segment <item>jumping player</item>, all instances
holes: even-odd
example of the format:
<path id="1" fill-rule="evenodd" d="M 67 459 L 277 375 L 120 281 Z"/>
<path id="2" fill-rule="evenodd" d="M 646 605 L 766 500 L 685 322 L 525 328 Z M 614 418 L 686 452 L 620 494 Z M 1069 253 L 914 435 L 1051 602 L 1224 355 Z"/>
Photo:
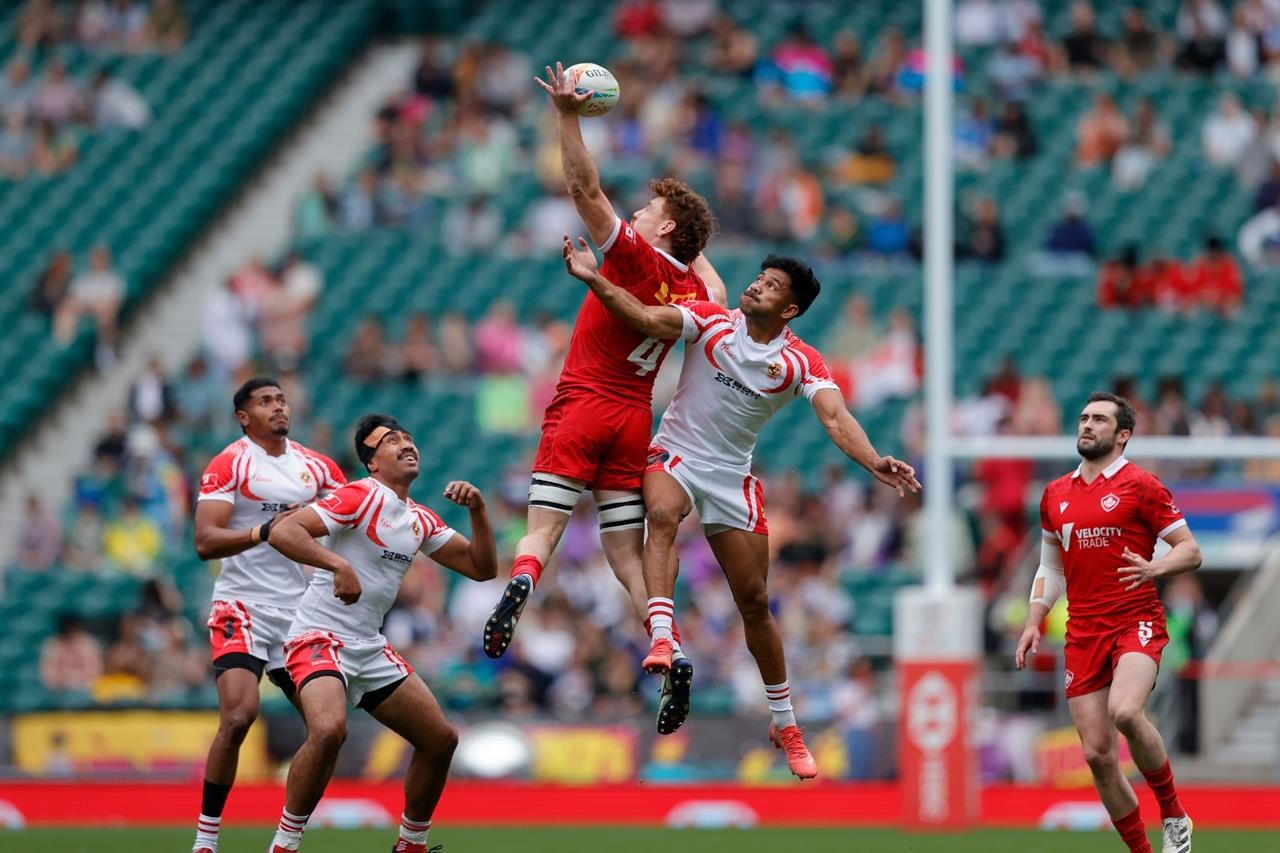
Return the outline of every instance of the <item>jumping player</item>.
<path id="1" fill-rule="evenodd" d="M 325 791 L 346 733 L 348 703 L 365 710 L 415 748 L 405 778 L 405 805 L 395 853 L 425 853 L 432 814 L 443 789 L 458 737 L 426 685 L 379 631 L 386 614 L 394 602 L 404 576 L 419 551 L 465 577 L 483 581 L 497 576 L 496 545 L 481 493 L 469 483 L 454 480 L 444 489 L 444 497 L 470 510 L 472 541 L 450 529 L 434 512 L 408 499 L 408 489 L 419 474 L 419 454 L 410 434 L 388 415 L 367 415 L 355 431 L 355 450 L 370 476 L 337 490 L 329 497 L 288 517 L 271 528 L 270 544 L 288 557 L 317 568 L 299 606 L 286 646 L 287 666 L 297 688 L 308 737 L 294 758 L 288 774 L 285 807 L 270 853 L 297 850 L 308 818 Z M 330 535 L 327 549 L 315 540 Z"/>
<path id="2" fill-rule="evenodd" d="M 1136 412 L 1126 400 L 1109 393 L 1093 393 L 1079 417 L 1077 451 L 1083 460 L 1075 471 L 1048 484 L 1041 499 L 1042 555 L 1030 598 L 1030 612 L 1016 651 L 1015 666 L 1024 668 L 1028 652 L 1038 652 L 1041 623 L 1065 588 L 1070 606 L 1065 648 L 1067 702 L 1099 796 L 1130 852 L 1151 853 L 1135 792 L 1120 768 L 1116 750 L 1117 730 L 1127 738 L 1135 762 L 1159 800 L 1163 832 L 1163 853 L 1187 853 L 1191 848 L 1192 822 L 1180 804 L 1163 739 L 1145 713 L 1146 700 L 1155 684 L 1162 651 L 1168 641 L 1165 614 L 1152 581 L 1192 571 L 1201 566 L 1201 550 L 1166 487 L 1152 474 L 1127 461 L 1124 452 L 1135 426 Z M 1152 560 L 1157 539 L 1163 539 L 1172 549 L 1158 560 Z"/>
<path id="3" fill-rule="evenodd" d="M 672 306 L 647 306 L 604 276 L 583 239 L 576 251 L 566 234 L 563 251 L 569 273 L 587 283 L 603 305 L 639 333 L 658 338 L 681 336 L 687 345 L 678 388 L 654 439 L 643 484 L 648 527 L 643 563 L 653 644 L 642 666 L 650 673 L 669 673 L 673 664 L 672 626 L 675 577 L 674 542 L 681 519 L 696 507 L 710 545 L 729 583 L 743 621 L 747 645 L 759 667 L 772 717 L 769 738 L 786 753 L 790 770 L 801 779 L 816 777 L 817 769 L 793 714 L 781 636 L 770 612 L 767 586 L 768 534 L 762 485 L 750 472 L 758 431 L 783 406 L 800 396 L 807 398 L 835 445 L 877 479 L 902 493 L 920 488 L 910 465 L 877 453 L 859 424 L 850 414 L 819 353 L 788 330 L 787 322 L 806 311 L 821 289 L 811 269 L 798 259 L 770 255 L 762 262 L 760 275 L 743 291 L 737 311 L 699 300 Z M 657 720 L 659 733 L 668 734 L 683 724 L 689 705 L 669 703 Z"/>
<path id="4" fill-rule="evenodd" d="M 486 653 L 496 659 L 508 649 L 521 612 L 558 542 L 583 491 L 591 488 L 596 499 L 603 551 L 641 618 L 647 620 L 642 565 L 644 508 L 640 490 L 652 425 L 651 403 L 654 379 L 676 336 L 641 335 L 616 320 L 590 292 L 582 304 L 554 399 L 545 412 L 529 493 L 527 533 L 518 543 L 510 581 L 485 626 L 483 640 Z M 583 142 L 576 106 L 589 96 L 576 94 L 560 63 L 537 83 L 548 93 L 557 111 L 562 162 L 568 190 L 589 235 L 605 256 L 604 271 L 644 305 L 660 305 L 707 299 L 710 286 L 723 303 L 723 284 L 701 253 L 714 228 L 714 219 L 704 199 L 680 181 L 669 178 L 650 182 L 653 198 L 624 223 L 601 190 L 597 169 Z"/>
<path id="5" fill-rule="evenodd" d="M 293 701 L 294 689 L 285 669 L 282 645 L 307 582 L 300 566 L 264 544 L 273 524 L 300 505 L 325 496 L 347 482 L 335 462 L 288 439 L 292 410 L 276 379 L 254 378 L 244 383 L 233 397 L 233 408 L 245 435 L 218 454 L 203 472 L 195 512 L 195 548 L 202 560 L 221 559 L 221 572 L 215 582 L 209 625 L 220 712 L 219 726 L 208 752 L 194 853 L 217 853 L 222 813 L 236 774 L 240 747 L 259 711 L 259 682 L 265 669 L 270 680 Z"/>

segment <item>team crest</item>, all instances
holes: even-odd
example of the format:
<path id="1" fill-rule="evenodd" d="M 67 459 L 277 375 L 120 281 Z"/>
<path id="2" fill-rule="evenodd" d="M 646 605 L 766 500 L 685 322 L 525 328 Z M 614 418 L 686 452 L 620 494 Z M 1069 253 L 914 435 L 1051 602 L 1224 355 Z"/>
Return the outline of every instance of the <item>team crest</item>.
<path id="1" fill-rule="evenodd" d="M 770 363 L 767 368 L 767 375 L 771 378 L 775 379 L 781 376 L 782 372 L 782 363 Z"/>
<path id="2" fill-rule="evenodd" d="M 1065 682 L 1064 687 L 1069 688 L 1074 678 L 1074 673 L 1070 670 L 1065 670 Z"/>
<path id="3" fill-rule="evenodd" d="M 312 477 L 309 472 L 304 470 L 300 473 L 299 478 L 301 482 L 305 485 L 311 485 Z"/>
<path id="4" fill-rule="evenodd" d="M 1101 498 L 1100 504 L 1104 511 L 1109 512 L 1115 509 L 1120 504 L 1120 498 L 1113 493 L 1109 493 Z"/>
<path id="5" fill-rule="evenodd" d="M 419 522 L 416 520 L 414 520 L 411 525 L 411 529 L 414 537 L 419 537 L 421 534 L 421 528 Z"/>

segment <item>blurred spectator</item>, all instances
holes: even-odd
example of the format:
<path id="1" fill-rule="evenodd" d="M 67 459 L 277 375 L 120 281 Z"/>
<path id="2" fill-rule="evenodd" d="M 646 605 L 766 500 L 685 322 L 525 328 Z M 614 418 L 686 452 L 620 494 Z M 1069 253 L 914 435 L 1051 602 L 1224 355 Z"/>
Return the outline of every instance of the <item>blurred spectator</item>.
<path id="1" fill-rule="evenodd" d="M 845 298 L 841 321 L 832 325 L 823 346 L 823 354 L 830 362 L 853 362 L 872 351 L 881 340 L 883 333 L 873 318 L 870 306 L 866 298 L 856 294 Z"/>
<path id="2" fill-rule="evenodd" d="M 1168 130 L 1159 120 L 1150 101 L 1144 98 L 1137 104 L 1131 131 L 1112 162 L 1112 180 L 1119 189 L 1133 190 L 1141 187 L 1158 162 L 1166 156 L 1173 147 Z"/>
<path id="3" fill-rule="evenodd" d="M 1153 69 L 1160 61 L 1161 42 L 1160 37 L 1151 27 L 1141 6 L 1131 5 L 1123 11 L 1121 35 L 1117 41 L 1113 55 L 1113 64 L 1121 78 L 1128 78 L 1145 73 Z"/>
<path id="4" fill-rule="evenodd" d="M 1098 281 L 1098 303 L 1101 308 L 1139 308 L 1150 304 L 1153 298 L 1146 286 L 1146 278 L 1141 273 L 1138 266 L 1138 246 L 1130 244 L 1119 255 L 1104 262 L 1100 267 Z"/>
<path id="5" fill-rule="evenodd" d="M 86 120 L 90 116 L 86 97 L 81 88 L 67 73 L 65 64 L 61 60 L 55 59 L 50 62 L 43 79 L 36 88 L 32 101 L 33 114 L 37 119 L 46 120 L 58 126 Z"/>
<path id="6" fill-rule="evenodd" d="M 54 0 L 27 0 L 18 17 L 17 28 L 19 43 L 25 48 L 45 48 L 52 47 L 63 37 L 65 25 L 61 12 Z"/>
<path id="7" fill-rule="evenodd" d="M 1243 109 L 1237 96 L 1229 91 L 1220 95 L 1218 108 L 1205 122 L 1202 133 L 1202 140 L 1205 156 L 1211 164 L 1219 166 L 1233 166 L 1258 134 L 1259 129 L 1253 117 Z"/>
<path id="8" fill-rule="evenodd" d="M 114 77 L 108 69 L 102 68 L 95 74 L 91 94 L 93 105 L 94 122 L 98 128 L 118 128 L 137 131 L 146 126 L 151 120 L 150 107 L 135 88 L 126 82 Z"/>
<path id="9" fill-rule="evenodd" d="M 982 197 L 975 202 L 972 221 L 969 225 L 967 235 L 958 252 L 960 257 L 990 263 L 998 262 L 1005 257 L 1005 240 L 996 202 L 992 197 Z"/>
<path id="10" fill-rule="evenodd" d="M 1038 143 L 1037 137 L 1022 105 L 1016 102 L 1009 102 L 1004 105 L 1000 119 L 997 121 L 992 149 L 994 156 L 1004 158 L 1024 159 L 1037 153 Z"/>
<path id="11" fill-rule="evenodd" d="M 985 101 L 979 99 L 973 101 L 967 113 L 961 116 L 955 124 L 953 150 L 957 167 L 962 170 L 985 171 L 993 148 L 995 129 L 993 123 L 988 115 Z"/>
<path id="12" fill-rule="evenodd" d="M 876 406 L 885 400 L 909 398 L 919 389 L 918 357 L 919 353 L 919 340 L 913 317 L 906 309 L 896 308 L 889 313 L 887 333 L 875 347 L 854 363 L 852 380 L 853 404 L 858 409 Z"/>
<path id="13" fill-rule="evenodd" d="M 92 695 L 96 704 L 139 701 L 144 697 L 147 680 L 150 674 L 150 657 L 143 637 L 144 627 L 142 619 L 139 615 L 126 615 L 120 621 L 120 637 L 108 647 L 101 676 L 92 684 Z"/>
<path id="14" fill-rule="evenodd" d="M 128 396 L 130 414 L 137 420 L 147 423 L 154 423 L 168 416 L 175 408 L 173 387 L 169 384 L 164 367 L 157 356 L 152 355 L 141 377 L 131 386 Z"/>
<path id="15" fill-rule="evenodd" d="M 1095 252 L 1095 244 L 1093 231 L 1084 217 L 1084 198 L 1076 193 L 1068 193 L 1064 201 L 1064 217 L 1053 225 L 1045 247 L 1050 253 L 1064 255 L 1071 254 L 1093 256 Z"/>
<path id="16" fill-rule="evenodd" d="M 1104 68 L 1107 49 L 1106 42 L 1096 29 L 1096 18 L 1092 4 L 1086 0 L 1076 0 L 1071 4 L 1070 15 L 1070 29 L 1062 40 L 1062 49 L 1065 62 L 1069 70 L 1076 72 L 1095 72 Z"/>
<path id="17" fill-rule="evenodd" d="M 101 568 L 105 528 L 99 507 L 91 503 L 83 503 L 77 506 L 75 515 L 66 532 L 61 561 L 67 568 L 82 570 L 95 570 Z"/>
<path id="18" fill-rule="evenodd" d="M 1103 92 L 1095 96 L 1093 106 L 1081 119 L 1077 127 L 1077 145 L 1076 158 L 1078 166 L 1086 168 L 1101 164 L 1109 163 L 1124 142 L 1128 133 L 1128 124 L 1110 94 Z"/>
<path id="19" fill-rule="evenodd" d="M 474 327 L 474 336 L 477 368 L 482 374 L 513 374 L 521 372 L 524 334 L 517 321 L 514 307 L 508 300 L 500 300 L 491 306 L 488 312 Z"/>
<path id="20" fill-rule="evenodd" d="M 1206 391 L 1198 410 L 1191 412 L 1189 427 L 1189 435 L 1198 438 L 1219 438 L 1231 435 L 1232 429 L 1227 414 L 1227 403 L 1225 393 L 1221 385 L 1216 383 Z"/>
<path id="21" fill-rule="evenodd" d="M 1241 79 L 1250 78 L 1257 74 L 1260 67 L 1260 44 L 1259 33 L 1250 20 L 1248 4 L 1239 2 L 1233 10 L 1233 24 L 1226 37 L 1224 50 L 1227 67 L 1234 76 Z"/>
<path id="22" fill-rule="evenodd" d="M 624 39 L 636 39 L 657 34 L 663 28 L 663 15 L 658 0 L 623 0 L 619 3 L 615 16 L 615 28 L 618 35 Z"/>
<path id="23" fill-rule="evenodd" d="M 297 211 L 297 237 L 301 242 L 327 235 L 332 229 L 340 211 L 340 203 L 327 174 L 318 172 L 311 186 L 299 200 Z"/>
<path id="24" fill-rule="evenodd" d="M 1259 269 L 1273 267 L 1280 263 L 1280 204 L 1258 212 L 1243 224 L 1238 234 L 1238 248 L 1241 255 L 1252 268 Z"/>
<path id="25" fill-rule="evenodd" d="M 681 38 L 690 38 L 708 33 L 718 14 L 718 0 L 661 0 L 661 10 L 663 22 L 666 28 Z"/>
<path id="26" fill-rule="evenodd" d="M 1157 248 L 1153 250 L 1152 256 L 1142 272 L 1145 281 L 1144 288 L 1156 305 L 1171 311 L 1183 308 L 1191 304 L 1192 300 L 1188 278 L 1183 265 L 1178 259 L 1167 256 Z"/>
<path id="27" fill-rule="evenodd" d="M 999 10 L 1002 37 L 1005 42 L 1017 43 L 1027 35 L 1029 29 L 1042 23 L 1043 16 L 1038 0 L 1000 0 Z"/>
<path id="28" fill-rule="evenodd" d="M 1254 198 L 1254 209 L 1255 213 L 1274 206 L 1280 202 L 1280 161 L 1272 162 L 1269 168 L 1269 173 L 1265 181 L 1258 186 Z"/>
<path id="29" fill-rule="evenodd" d="M 259 313 L 260 344 L 268 360 L 276 369 L 289 369 L 297 366 L 306 350 L 307 340 L 305 324 L 311 308 L 320 294 L 323 284 L 319 269 L 301 257 L 298 252 L 294 251 L 286 256 L 280 271 L 280 277 L 262 300 Z"/>
<path id="30" fill-rule="evenodd" d="M 708 96 L 700 91 L 691 91 L 686 96 L 680 107 L 675 129 L 678 138 L 688 151 L 695 153 L 704 159 L 712 160 L 719 155 L 723 143 L 724 131 L 724 123 L 719 113 Z"/>
<path id="31" fill-rule="evenodd" d="M 40 653 L 39 669 L 41 682 L 46 689 L 57 691 L 87 691 L 103 671 L 103 660 L 101 648 L 98 642 L 87 630 L 82 619 L 75 615 L 65 613 L 59 616 L 56 631 L 43 642 Z"/>
<path id="32" fill-rule="evenodd" d="M 432 337 L 429 320 L 425 314 L 418 312 L 410 315 L 400 348 L 401 370 L 404 377 L 411 380 L 416 380 L 439 370 L 440 353 Z"/>
<path id="33" fill-rule="evenodd" d="M 36 282 L 29 299 L 29 304 L 32 309 L 51 318 L 57 315 L 69 296 L 73 270 L 73 260 L 71 254 L 63 249 L 54 252 L 46 266 L 37 277 Z"/>
<path id="34" fill-rule="evenodd" d="M 882 31 L 869 66 L 869 85 L 872 92 L 892 99 L 899 94 L 899 77 L 906 63 L 907 55 L 907 43 L 901 31 L 893 26 Z"/>
<path id="35" fill-rule="evenodd" d="M 147 9 L 140 3 L 136 3 L 131 0 L 112 0 L 107 14 L 108 28 L 107 45 L 116 49 L 129 52 L 141 51 L 146 48 L 147 24 Z"/>
<path id="36" fill-rule="evenodd" d="M 40 120 L 36 125 L 32 151 L 32 164 L 35 170 L 43 175 L 51 175 L 64 171 L 72 166 L 78 158 L 78 145 L 74 131 L 68 128 L 59 129 L 54 123 L 48 120 Z"/>
<path id="37" fill-rule="evenodd" d="M 228 278 L 221 287 L 211 292 L 206 300 L 201 314 L 203 347 L 210 360 L 210 367 L 217 376 L 226 377 L 233 375 L 250 359 L 253 347 L 253 338 L 251 330 L 252 308 L 235 291 L 233 278 Z"/>
<path id="38" fill-rule="evenodd" d="M 212 374 L 204 357 L 198 355 L 189 362 L 180 382 L 173 383 L 173 403 L 175 411 L 182 423 L 196 431 L 208 431 L 213 427 L 215 414 L 224 404 L 224 394 L 221 384 Z"/>
<path id="39" fill-rule="evenodd" d="M 492 203 L 484 195 L 474 195 L 463 205 L 453 205 L 445 216 L 443 224 L 443 233 L 446 250 L 455 255 L 471 255 L 491 251 L 497 246 L 501 236 L 502 226 L 500 215 Z"/>
<path id="40" fill-rule="evenodd" d="M 466 318 L 458 312 L 449 312 L 442 317 L 439 332 L 441 365 L 444 372 L 453 375 L 469 374 L 473 369 L 475 357 L 470 331 Z"/>
<path id="41" fill-rule="evenodd" d="M 1280 458 L 1252 458 L 1245 463 L 1244 475 L 1247 479 L 1267 483 L 1280 483 Z M 1274 439 L 1280 439 L 1280 414 L 1272 414 L 1263 420 L 1263 434 L 1267 437 Z"/>
<path id="42" fill-rule="evenodd" d="M 860 221 L 854 212 L 843 206 L 836 206 L 828 213 L 822 235 L 822 240 L 829 253 L 839 257 L 847 257 L 864 248 L 863 238 Z"/>
<path id="43" fill-rule="evenodd" d="M 205 654 L 191 642 L 192 638 L 185 625 L 177 620 L 171 620 L 161 626 L 162 644 L 151 657 L 152 664 L 147 685 L 149 694 L 154 697 L 178 695 L 203 686 L 206 682 L 207 665 Z"/>
<path id="44" fill-rule="evenodd" d="M 757 191 L 756 202 L 766 234 L 777 239 L 807 241 L 817 236 L 824 212 L 824 197 L 821 183 L 814 172 L 792 157 L 781 162 L 780 168 L 765 175 Z"/>
<path id="45" fill-rule="evenodd" d="M 1011 427 L 1014 434 L 1051 436 L 1062 434 L 1062 409 L 1053 392 L 1050 382 L 1045 377 L 1029 377 L 1023 382 L 1011 416 Z"/>
<path id="46" fill-rule="evenodd" d="M 1031 96 L 1033 87 L 1041 74 L 1041 66 L 1035 59 L 1019 50 L 1017 45 L 1010 40 L 1001 44 L 997 51 L 987 63 L 986 73 L 997 97 L 1004 101 L 1026 102 Z"/>
<path id="47" fill-rule="evenodd" d="M 143 39 L 149 47 L 168 54 L 176 53 L 186 42 L 189 32 L 189 28 L 185 12 L 176 0 L 152 0 L 151 8 L 143 32 Z"/>
<path id="48" fill-rule="evenodd" d="M 155 569 L 164 544 L 161 530 L 154 521 L 142 514 L 138 500 L 131 496 L 126 496 L 119 516 L 108 521 L 105 527 L 103 539 L 103 556 L 108 564 L 128 573 L 141 575 L 148 574 Z"/>
<path id="49" fill-rule="evenodd" d="M 71 282 L 69 298 L 64 301 L 62 309 L 55 318 L 55 335 L 64 345 L 73 339 L 79 319 L 86 316 L 93 320 L 98 334 L 100 368 L 113 361 L 119 313 L 126 294 L 126 287 L 122 278 L 113 268 L 111 254 L 105 246 L 98 246 L 91 252 L 89 269 Z"/>
<path id="50" fill-rule="evenodd" d="M 984 47 L 991 47 L 1004 37 L 1000 12 L 994 0 L 958 0 L 954 14 L 954 30 L 956 43 L 961 46 Z"/>
<path id="51" fill-rule="evenodd" d="M 39 497 L 31 493 L 26 500 L 26 510 L 21 522 L 16 551 L 12 556 L 13 564 L 24 569 L 35 571 L 44 571 L 52 567 L 60 554 L 62 546 L 62 529 L 57 517 L 47 511 Z"/>
<path id="52" fill-rule="evenodd" d="M 1178 708 L 1177 731 L 1174 740 L 1180 752 L 1193 755 L 1199 753 L 1199 675 L 1194 665 L 1205 660 L 1219 626 L 1219 620 L 1211 605 L 1205 599 L 1200 581 L 1192 573 L 1174 577 L 1167 586 L 1163 596 L 1167 614 L 1169 640 L 1168 651 L 1170 660 L 1167 665 L 1177 679 Z"/>
<path id="53" fill-rule="evenodd" d="M 1033 62 L 1040 73 L 1062 70 L 1058 66 L 1065 62 L 1060 57 L 1060 53 L 1045 34 L 1039 20 L 1027 20 L 1024 26 L 1024 33 L 1017 43 L 1018 52 Z"/>
<path id="54" fill-rule="evenodd" d="M 338 211 L 338 220 L 343 228 L 354 231 L 365 230 L 376 224 L 378 217 L 377 205 L 378 175 L 373 168 L 365 168 L 360 172 L 356 182 L 347 188 L 340 201 Z"/>
<path id="55" fill-rule="evenodd" d="M 377 318 L 369 315 L 357 327 L 345 356 L 344 369 L 346 376 L 351 379 L 374 381 L 385 377 L 388 357 L 385 345 L 386 338 L 381 324 Z"/>
<path id="56" fill-rule="evenodd" d="M 758 48 L 756 38 L 748 29 L 738 26 L 732 17 L 727 14 L 721 14 L 714 21 L 711 28 L 712 38 L 707 57 L 708 64 L 714 71 L 727 75 L 741 77 L 751 77 L 757 64 Z"/>
<path id="57" fill-rule="evenodd" d="M 9 61 L 5 68 L 4 76 L 0 78 L 0 108 L 7 113 L 15 109 L 25 116 L 30 107 L 35 85 L 30 78 L 30 64 L 22 55 L 17 55 Z"/>
<path id="58" fill-rule="evenodd" d="M 768 61 L 761 63 L 757 71 L 757 80 L 765 97 L 771 99 L 787 98 L 810 103 L 819 101 L 831 93 L 833 84 L 833 71 L 831 58 L 825 49 L 817 43 L 803 22 L 797 20 L 789 27 L 786 38 L 775 47 Z"/>
<path id="59" fill-rule="evenodd" d="M 561 188 L 561 191 L 548 190 L 526 210 L 520 236 L 527 254 L 549 254 L 560 250 L 565 232 L 571 235 L 581 234 L 583 226 L 572 201 Z"/>
<path id="60" fill-rule="evenodd" d="M 866 230 L 868 250 L 876 254 L 888 257 L 905 255 L 908 249 L 909 229 L 903 215 L 900 203 L 894 198 L 890 197 L 885 200 L 877 214 L 872 217 Z"/>
<path id="61" fill-rule="evenodd" d="M 893 179 L 896 169 L 894 158 L 886 147 L 880 125 L 873 123 L 868 125 L 852 152 L 842 159 L 836 169 L 836 178 L 844 183 L 881 185 L 890 183 Z"/>
<path id="62" fill-rule="evenodd" d="M 1158 382 L 1156 405 L 1151 415 L 1156 435 L 1184 436 L 1190 435 L 1190 416 L 1183 392 L 1181 378 L 1174 376 L 1164 376 Z"/>
<path id="63" fill-rule="evenodd" d="M 1241 309 L 1244 295 L 1243 276 L 1235 260 L 1226 249 L 1222 239 L 1211 235 L 1206 241 L 1204 254 L 1193 261 L 1188 271 L 1189 289 L 1195 302 L 1221 314 L 1230 316 L 1238 313 Z"/>
<path id="64" fill-rule="evenodd" d="M 753 237 L 757 229 L 757 216 L 746 182 L 746 169 L 740 164 L 730 161 L 721 161 L 717 165 L 711 206 L 717 217 L 718 232 L 717 239 Z"/>
<path id="65" fill-rule="evenodd" d="M 1225 60 L 1225 40 L 1229 19 L 1215 0 L 1183 0 L 1178 14 L 1177 29 L 1180 45 L 1176 63 L 1180 69 L 1211 75 Z"/>
<path id="66" fill-rule="evenodd" d="M 510 116 L 515 112 L 516 106 L 529 96 L 529 79 L 533 73 L 533 68 L 527 56 L 511 49 L 499 41 L 487 45 L 477 84 L 478 93 L 481 101 L 487 108 Z"/>
<path id="67" fill-rule="evenodd" d="M 19 106 L 7 109 L 4 115 L 4 129 L 0 133 L 0 177 L 15 179 L 23 178 L 30 169 L 33 150 L 33 138 L 27 123 L 25 114 Z"/>
<path id="68" fill-rule="evenodd" d="M 413 91 L 419 96 L 435 100 L 443 100 L 453 96 L 455 83 L 443 41 L 440 36 L 430 35 L 422 40 L 419 58 L 413 77 Z"/>
<path id="69" fill-rule="evenodd" d="M 832 76 L 834 93 L 837 97 L 852 101 L 860 100 L 867 90 L 869 83 L 868 72 L 862 50 L 861 42 L 855 32 L 848 30 L 840 30 L 835 37 L 832 56 Z"/>

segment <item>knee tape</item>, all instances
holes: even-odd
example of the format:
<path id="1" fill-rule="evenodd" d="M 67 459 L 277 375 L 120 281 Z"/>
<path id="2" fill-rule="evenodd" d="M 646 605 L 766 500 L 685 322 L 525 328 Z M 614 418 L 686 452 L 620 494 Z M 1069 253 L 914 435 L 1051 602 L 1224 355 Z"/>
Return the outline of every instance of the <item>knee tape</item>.
<path id="1" fill-rule="evenodd" d="M 628 496 L 601 502 L 598 506 L 597 516 L 601 533 L 607 533 L 632 529 L 643 529 L 645 519 L 645 511 L 643 499 L 638 492 Z"/>
<path id="2" fill-rule="evenodd" d="M 534 472 L 531 481 L 528 505 L 561 512 L 567 515 L 572 514 L 582 494 L 583 487 L 572 480 L 556 475 Z"/>

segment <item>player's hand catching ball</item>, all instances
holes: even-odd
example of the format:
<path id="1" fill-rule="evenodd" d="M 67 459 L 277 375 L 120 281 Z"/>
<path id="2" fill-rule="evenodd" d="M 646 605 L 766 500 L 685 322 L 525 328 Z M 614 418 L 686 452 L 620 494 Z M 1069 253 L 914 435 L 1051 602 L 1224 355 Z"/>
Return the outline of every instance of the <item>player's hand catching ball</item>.
<path id="1" fill-rule="evenodd" d="M 579 105 L 590 99 L 592 95 L 588 92 L 577 93 L 574 83 L 565 72 L 561 62 L 557 61 L 554 72 L 549 65 L 545 67 L 546 81 L 538 77 L 534 78 L 535 82 L 549 95 L 555 108 L 561 113 L 578 115 Z"/>
<path id="2" fill-rule="evenodd" d="M 1019 640 L 1015 656 L 1016 669 L 1025 669 L 1028 651 L 1033 655 L 1038 653 L 1040 635 L 1039 625 L 1030 624 L 1025 627 Z"/>
<path id="3" fill-rule="evenodd" d="M 917 494 L 920 490 L 921 486 L 915 476 L 914 467 L 891 456 L 881 456 L 874 464 L 871 469 L 871 473 L 881 482 L 896 489 L 900 497 L 904 497 L 907 490 Z"/>
<path id="4" fill-rule="evenodd" d="M 598 270 L 598 263 L 586 240 L 582 237 L 578 237 L 579 248 L 575 249 L 569 235 L 565 234 L 563 238 L 563 255 L 568 273 L 581 281 L 589 282 Z"/>
<path id="5" fill-rule="evenodd" d="M 349 605 L 357 602 L 362 594 L 362 588 L 358 578 L 352 566 L 344 561 L 343 565 L 334 574 L 334 595 L 345 604 Z"/>
<path id="6" fill-rule="evenodd" d="M 1127 592 L 1136 589 L 1144 583 L 1152 581 L 1161 576 L 1160 569 L 1127 547 L 1123 551 L 1123 557 L 1130 565 L 1118 569 L 1119 582 L 1126 585 L 1123 591 Z"/>
<path id="7" fill-rule="evenodd" d="M 443 494 L 445 498 L 460 506 L 473 510 L 478 510 L 484 508 L 485 504 L 483 497 L 479 489 L 467 481 L 451 481 L 446 487 Z"/>

